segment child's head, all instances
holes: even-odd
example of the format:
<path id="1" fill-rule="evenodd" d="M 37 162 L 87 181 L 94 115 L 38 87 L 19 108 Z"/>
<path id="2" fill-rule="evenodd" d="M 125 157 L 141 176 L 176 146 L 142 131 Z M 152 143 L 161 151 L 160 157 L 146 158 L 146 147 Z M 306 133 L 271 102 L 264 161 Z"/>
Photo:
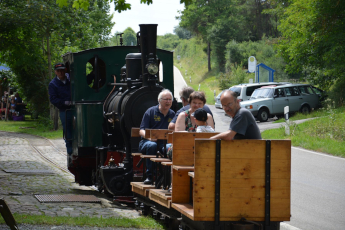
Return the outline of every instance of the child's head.
<path id="1" fill-rule="evenodd" d="M 198 109 L 192 114 L 193 118 L 194 116 L 195 122 L 198 126 L 202 126 L 206 125 L 207 117 L 207 113 L 204 109 L 200 108 Z"/>
<path id="2" fill-rule="evenodd" d="M 14 99 L 13 99 L 11 99 L 11 103 L 13 103 L 14 105 L 15 101 Z"/>

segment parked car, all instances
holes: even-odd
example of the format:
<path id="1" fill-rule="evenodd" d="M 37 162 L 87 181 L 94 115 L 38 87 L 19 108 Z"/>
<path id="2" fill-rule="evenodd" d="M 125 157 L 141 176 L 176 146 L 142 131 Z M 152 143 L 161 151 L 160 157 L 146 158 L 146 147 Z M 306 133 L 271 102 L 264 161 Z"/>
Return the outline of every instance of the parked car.
<path id="1" fill-rule="evenodd" d="M 244 101 L 249 100 L 251 96 L 255 89 L 265 86 L 274 85 L 276 85 L 289 84 L 285 82 L 280 83 L 278 82 L 263 82 L 261 83 L 253 83 L 241 84 L 230 87 L 229 90 L 231 90 L 237 93 L 238 94 L 238 98 L 240 101 Z M 222 106 L 220 102 L 220 97 L 224 91 L 222 91 L 216 98 L 215 103 L 215 107 L 218 108 L 222 109 Z"/>
<path id="2" fill-rule="evenodd" d="M 276 115 L 284 115 L 284 106 L 289 106 L 289 112 L 291 113 L 296 112 L 309 113 L 312 108 L 317 108 L 319 101 L 319 97 L 313 90 L 311 85 L 305 84 L 288 84 L 284 85 L 267 87 L 260 88 L 255 90 L 252 95 L 250 100 L 241 102 L 240 106 L 249 110 L 259 121 L 263 122 L 267 121 L 269 117 L 272 117 Z"/>
<path id="3" fill-rule="evenodd" d="M 224 90 L 218 94 L 215 101 L 215 108 L 223 109 L 222 108 L 222 104 L 220 102 L 220 97 L 225 90 Z"/>

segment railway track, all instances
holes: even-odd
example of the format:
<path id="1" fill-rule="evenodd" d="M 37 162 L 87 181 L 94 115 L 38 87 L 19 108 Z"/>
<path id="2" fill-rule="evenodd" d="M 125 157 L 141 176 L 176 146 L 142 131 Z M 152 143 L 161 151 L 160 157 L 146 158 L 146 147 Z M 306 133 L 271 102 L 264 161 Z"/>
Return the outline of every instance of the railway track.
<path id="1" fill-rule="evenodd" d="M 29 135 L 31 136 L 30 137 L 27 135 L 23 135 L 22 138 L 26 140 L 31 148 L 44 160 L 57 168 L 62 171 L 69 174 L 70 175 L 74 175 L 72 174 L 71 174 L 66 166 L 67 165 L 66 161 L 67 155 L 66 153 L 61 151 L 48 139 L 42 137 Z"/>

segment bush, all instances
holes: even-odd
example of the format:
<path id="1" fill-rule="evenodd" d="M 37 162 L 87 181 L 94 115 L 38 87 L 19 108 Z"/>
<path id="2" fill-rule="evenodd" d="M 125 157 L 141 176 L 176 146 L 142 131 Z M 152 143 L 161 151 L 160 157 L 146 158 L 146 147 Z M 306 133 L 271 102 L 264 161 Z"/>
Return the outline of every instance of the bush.
<path id="1" fill-rule="evenodd" d="M 336 108 L 337 107 L 345 106 L 345 78 L 340 78 L 334 83 L 330 90 L 329 95 L 329 99 L 334 102 Z"/>

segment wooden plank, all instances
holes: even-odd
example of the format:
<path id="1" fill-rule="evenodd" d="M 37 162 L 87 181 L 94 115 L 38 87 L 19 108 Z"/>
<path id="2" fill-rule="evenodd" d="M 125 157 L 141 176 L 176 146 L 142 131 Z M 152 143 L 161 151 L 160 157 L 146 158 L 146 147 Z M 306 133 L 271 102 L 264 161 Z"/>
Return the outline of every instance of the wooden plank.
<path id="1" fill-rule="evenodd" d="M 140 129 L 141 128 L 134 128 L 134 126 L 131 130 L 131 137 L 140 137 L 139 133 Z"/>
<path id="2" fill-rule="evenodd" d="M 150 189 L 154 189 L 156 187 L 153 185 L 146 185 L 142 182 L 131 182 L 132 188 L 132 192 L 136 193 L 143 196 L 148 197 L 149 195 L 149 191 Z"/>
<path id="3" fill-rule="evenodd" d="M 168 133 L 168 138 L 167 142 L 169 143 L 173 143 L 173 133 Z"/>
<path id="4" fill-rule="evenodd" d="M 165 166 L 172 166 L 173 164 L 173 162 L 162 162 L 161 164 Z"/>
<path id="5" fill-rule="evenodd" d="M 150 139 L 151 135 L 151 130 L 149 129 L 145 129 L 145 137 L 143 138 L 148 139 Z"/>
<path id="6" fill-rule="evenodd" d="M 194 166 L 185 166 L 173 165 L 173 169 L 179 171 L 194 171 Z"/>
<path id="7" fill-rule="evenodd" d="M 154 201 L 160 204 L 165 207 L 170 208 L 171 206 L 171 192 L 170 194 L 167 190 L 157 189 L 151 189 L 149 193 L 149 198 Z"/>
<path id="8" fill-rule="evenodd" d="M 187 165 L 191 166 L 194 165 L 194 142 L 195 138 L 208 138 L 213 136 L 217 134 L 218 133 L 198 133 L 178 132 L 174 132 L 173 135 L 173 161 L 174 165 Z"/>
<path id="9" fill-rule="evenodd" d="M 141 156 L 143 154 L 141 153 L 133 153 L 130 155 L 135 156 Z"/>
<path id="10" fill-rule="evenodd" d="M 195 139 L 195 167 L 193 185 L 193 197 L 194 215 L 194 219 L 200 221 L 214 221 L 214 217 L 215 203 L 214 204 L 215 196 L 215 160 L 216 140 L 199 139 Z M 207 159 L 200 158 L 202 157 L 207 157 Z"/>
<path id="11" fill-rule="evenodd" d="M 193 206 L 189 204 L 185 203 L 172 203 L 172 207 L 184 215 L 192 220 L 194 220 L 194 213 Z"/>
<path id="12" fill-rule="evenodd" d="M 168 133 L 172 133 L 173 132 L 172 130 L 164 129 L 152 129 L 150 132 L 150 138 L 152 139 L 163 140 L 167 140 L 168 138 Z"/>
<path id="13" fill-rule="evenodd" d="M 172 181 L 172 203 L 188 203 L 189 201 L 190 183 L 190 179 L 188 175 L 188 171 L 181 171 L 173 170 Z"/>
<path id="14" fill-rule="evenodd" d="M 194 172 L 188 172 L 188 175 L 193 178 L 194 178 Z"/>
<path id="15" fill-rule="evenodd" d="M 151 161 L 156 162 L 171 162 L 171 160 L 167 158 L 150 158 Z"/>
<path id="16" fill-rule="evenodd" d="M 146 159 L 147 158 L 156 158 L 156 155 L 142 155 L 139 157 L 144 158 Z"/>

